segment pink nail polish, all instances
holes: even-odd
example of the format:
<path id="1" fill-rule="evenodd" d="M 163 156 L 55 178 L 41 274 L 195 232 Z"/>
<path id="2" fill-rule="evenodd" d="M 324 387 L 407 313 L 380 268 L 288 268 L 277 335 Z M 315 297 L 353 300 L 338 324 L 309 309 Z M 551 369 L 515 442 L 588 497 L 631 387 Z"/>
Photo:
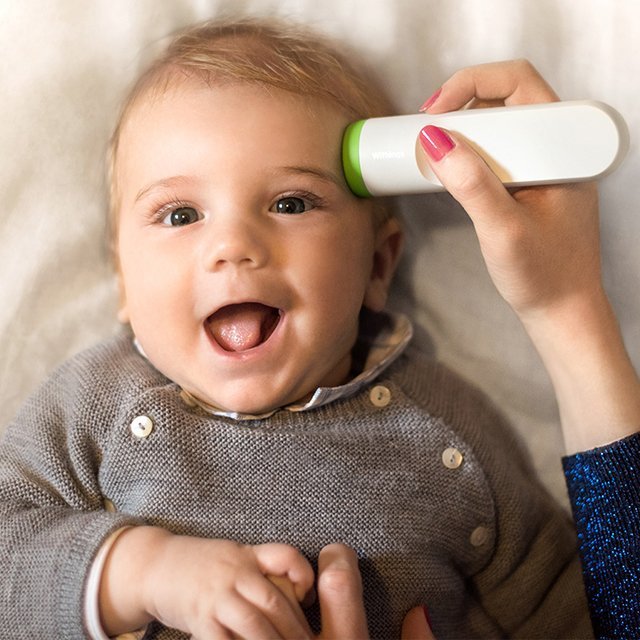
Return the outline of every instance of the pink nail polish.
<path id="1" fill-rule="evenodd" d="M 427 125 L 420 131 L 419 140 L 422 147 L 432 160 L 437 162 L 443 159 L 455 146 L 455 144 L 451 137 L 442 129 L 433 125 Z"/>
<path id="2" fill-rule="evenodd" d="M 424 605 L 422 605 L 423 612 L 426 619 L 428 625 L 430 630 L 432 628 L 432 624 L 431 619 L 428 608 Z"/>
<path id="3" fill-rule="evenodd" d="M 419 109 L 419 112 L 424 112 L 428 110 L 436 101 L 442 92 L 442 88 L 440 88 L 434 92 L 422 105 Z"/>

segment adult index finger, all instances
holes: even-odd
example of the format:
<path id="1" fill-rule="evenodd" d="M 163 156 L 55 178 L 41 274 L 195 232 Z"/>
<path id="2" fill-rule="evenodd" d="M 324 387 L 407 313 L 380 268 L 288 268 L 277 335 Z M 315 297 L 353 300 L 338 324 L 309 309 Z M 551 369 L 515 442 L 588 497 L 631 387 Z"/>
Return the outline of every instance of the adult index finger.
<path id="1" fill-rule="evenodd" d="M 322 623 L 322 631 L 319 638 L 335 638 L 361 640 L 368 637 L 368 630 L 362 594 L 362 585 L 356 553 L 347 546 L 340 544 L 331 544 L 321 550 L 318 561 L 318 594 Z"/>
<path id="2" fill-rule="evenodd" d="M 426 111 L 432 115 L 460 109 L 473 100 L 482 102 L 501 103 L 508 105 L 515 105 L 554 102 L 560 98 L 531 63 L 526 60 L 513 60 L 501 62 L 488 63 L 465 68 L 454 73 L 426 103 Z"/>

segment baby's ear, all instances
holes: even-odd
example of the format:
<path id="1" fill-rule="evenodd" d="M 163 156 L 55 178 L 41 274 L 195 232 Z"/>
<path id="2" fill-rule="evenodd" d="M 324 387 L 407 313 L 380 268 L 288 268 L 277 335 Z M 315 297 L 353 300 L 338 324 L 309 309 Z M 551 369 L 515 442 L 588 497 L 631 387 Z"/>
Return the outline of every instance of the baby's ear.
<path id="1" fill-rule="evenodd" d="M 399 222 L 394 216 L 381 224 L 376 233 L 372 270 L 369 283 L 365 293 L 364 306 L 375 313 L 383 310 L 387 300 L 389 287 L 399 261 L 403 244 L 403 232 Z"/>

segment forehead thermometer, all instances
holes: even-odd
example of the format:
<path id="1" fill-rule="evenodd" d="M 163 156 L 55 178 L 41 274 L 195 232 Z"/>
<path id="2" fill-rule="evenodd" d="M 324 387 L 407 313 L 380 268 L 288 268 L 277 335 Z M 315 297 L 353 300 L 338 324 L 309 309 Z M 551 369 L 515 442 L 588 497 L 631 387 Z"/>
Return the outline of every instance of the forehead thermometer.
<path id="1" fill-rule="evenodd" d="M 425 193 L 445 190 L 431 170 L 418 141 L 420 129 L 430 124 L 447 129 L 463 137 L 484 159 L 506 186 L 521 186 L 595 180 L 613 171 L 621 162 L 629 146 L 628 129 L 621 115 L 608 105 L 593 101 L 567 101 L 542 104 L 465 110 L 435 115 L 421 114 L 376 118 L 357 121 L 348 126 L 344 134 L 342 152 L 345 177 L 352 192 L 361 197 Z"/>

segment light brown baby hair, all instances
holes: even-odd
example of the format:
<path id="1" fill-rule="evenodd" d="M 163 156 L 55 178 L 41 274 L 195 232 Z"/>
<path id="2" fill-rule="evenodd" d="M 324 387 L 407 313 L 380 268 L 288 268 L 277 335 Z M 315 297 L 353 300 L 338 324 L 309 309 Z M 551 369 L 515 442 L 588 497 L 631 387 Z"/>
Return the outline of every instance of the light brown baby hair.
<path id="1" fill-rule="evenodd" d="M 214 20 L 194 25 L 178 33 L 166 49 L 139 78 L 125 100 L 111 140 L 109 152 L 110 218 L 111 245 L 113 250 L 117 233 L 117 215 L 119 196 L 116 171 L 120 136 L 130 114 L 140 101 L 158 96 L 182 82 L 195 79 L 211 86 L 230 83 L 246 83 L 272 87 L 304 96 L 312 96 L 335 106 L 353 120 L 391 114 L 393 110 L 390 98 L 371 72 L 354 64 L 352 55 L 324 37 L 299 24 L 272 18 L 247 18 Z M 387 203 L 378 202 L 374 206 L 377 223 L 389 217 L 391 210 Z"/>

